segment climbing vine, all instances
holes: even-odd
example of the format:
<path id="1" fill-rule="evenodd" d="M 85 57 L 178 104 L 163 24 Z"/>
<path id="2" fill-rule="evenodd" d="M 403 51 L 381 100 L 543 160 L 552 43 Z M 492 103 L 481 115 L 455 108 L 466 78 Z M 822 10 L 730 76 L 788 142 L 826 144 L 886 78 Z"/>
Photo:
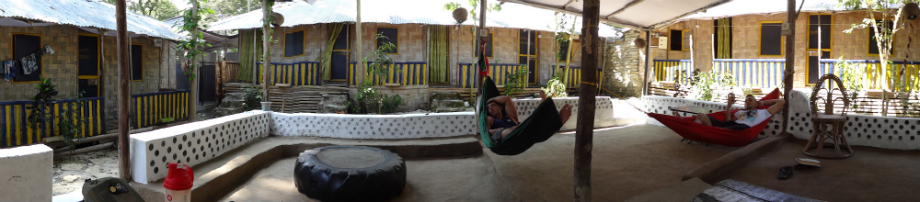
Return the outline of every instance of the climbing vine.
<path id="1" fill-rule="evenodd" d="M 191 9 L 184 11 L 182 24 L 179 25 L 181 29 L 189 33 L 197 33 L 195 34 L 190 34 L 185 41 L 180 41 L 177 46 L 177 51 L 185 51 L 185 57 L 189 60 L 194 60 L 198 55 L 203 55 L 204 51 L 199 48 L 205 46 L 209 47 L 212 46 L 204 41 L 202 32 L 195 32 L 199 28 L 205 28 L 205 26 L 198 23 L 202 20 L 201 14 L 204 13 L 212 14 L 215 12 L 208 8 L 203 8 L 200 6 L 195 6 L 198 2 L 194 1 L 199 1 L 207 3 L 207 0 L 193 0 L 188 2 L 193 5 L 192 8 L 197 8 L 197 12 Z M 193 80 L 196 76 L 195 72 L 196 64 L 193 62 L 188 65 L 187 75 L 189 80 Z"/>

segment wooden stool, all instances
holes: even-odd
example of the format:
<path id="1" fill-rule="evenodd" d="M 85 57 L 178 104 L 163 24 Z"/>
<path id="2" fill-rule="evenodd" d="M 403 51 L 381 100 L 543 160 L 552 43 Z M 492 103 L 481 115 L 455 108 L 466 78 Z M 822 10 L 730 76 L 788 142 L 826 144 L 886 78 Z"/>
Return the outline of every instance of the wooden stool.
<path id="1" fill-rule="evenodd" d="M 814 133 L 803 150 L 803 153 L 809 156 L 821 158 L 847 158 L 852 156 L 853 152 L 846 140 L 844 134 L 844 125 L 847 121 L 846 110 L 842 110 L 840 114 L 834 114 L 834 101 L 839 98 L 844 102 L 843 109 L 849 108 L 849 100 L 844 86 L 838 77 L 833 74 L 824 74 L 816 83 L 810 98 L 812 121 L 814 129 Z M 832 140 L 835 153 L 831 154 L 822 153 L 825 147 L 825 143 L 828 139 Z M 819 114 L 816 100 L 824 100 L 824 112 Z M 832 99 L 833 90 L 839 90 L 842 96 Z M 822 96 L 818 96 L 821 90 L 826 90 L 826 97 Z M 841 152 L 841 145 L 846 150 L 845 154 Z M 825 80 L 831 80 L 832 82 L 825 85 Z M 830 124 L 830 130 L 827 128 Z M 833 85 L 836 84 L 836 89 Z"/>
<path id="2" fill-rule="evenodd" d="M 812 119 L 815 131 L 803 151 L 803 153 L 809 156 L 821 158 L 847 158 L 852 156 L 853 152 L 846 140 L 845 136 L 843 135 L 844 125 L 847 119 L 845 115 L 818 115 L 817 117 L 813 117 Z M 828 154 L 822 152 L 825 147 L 825 143 L 830 138 L 833 142 L 834 154 Z M 841 146 L 845 150 L 845 154 L 841 152 Z M 827 145 L 828 148 L 831 145 Z"/>

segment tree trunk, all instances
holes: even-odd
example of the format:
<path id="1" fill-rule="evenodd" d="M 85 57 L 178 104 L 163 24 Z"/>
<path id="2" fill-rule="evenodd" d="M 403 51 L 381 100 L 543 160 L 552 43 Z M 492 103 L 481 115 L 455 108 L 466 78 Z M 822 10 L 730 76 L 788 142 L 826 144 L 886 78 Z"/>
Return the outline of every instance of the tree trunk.
<path id="1" fill-rule="evenodd" d="M 569 31 L 567 52 L 566 53 L 566 60 L 563 72 L 563 79 L 562 77 L 563 84 L 567 85 L 568 84 L 570 64 L 573 59 L 573 55 L 572 55 L 574 43 L 574 38 L 575 34 L 574 30 L 577 18 L 577 16 L 573 16 L 572 25 L 572 26 Z"/>
<path id="2" fill-rule="evenodd" d="M 189 93 L 188 114 L 189 122 L 194 122 L 197 118 L 197 109 L 198 97 L 199 91 L 198 86 L 200 68 L 201 68 L 198 64 L 198 57 L 197 55 L 192 59 L 189 70 L 191 72 L 186 75 L 193 75 L 189 85 L 190 95 Z M 192 16 L 198 16 L 198 0 L 190 0 L 192 4 Z M 198 36 L 198 28 L 196 25 L 191 32 L 192 36 Z M 198 50 L 197 46 L 192 49 Z"/>
<path id="3" fill-rule="evenodd" d="M 269 9 L 268 4 L 268 0 L 262 0 L 263 22 L 263 80 L 262 87 L 263 95 L 262 100 L 265 102 L 269 102 L 269 87 L 271 82 L 269 73 L 273 72 L 268 70 L 272 68 L 270 60 L 270 42 L 269 38 L 271 37 L 270 28 L 271 30 L 270 24 L 268 20 L 271 14 L 268 10 Z"/>

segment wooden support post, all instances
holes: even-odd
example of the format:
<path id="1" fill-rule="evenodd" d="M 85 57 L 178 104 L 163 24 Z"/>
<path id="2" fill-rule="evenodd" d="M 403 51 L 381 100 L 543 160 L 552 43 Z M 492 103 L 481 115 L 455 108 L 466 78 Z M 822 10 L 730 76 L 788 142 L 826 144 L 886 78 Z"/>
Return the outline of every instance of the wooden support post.
<path id="1" fill-rule="evenodd" d="M 782 133 L 787 133 L 789 114 L 789 104 L 791 101 L 788 94 L 792 91 L 793 83 L 793 77 L 795 72 L 794 68 L 795 52 L 795 30 L 796 12 L 795 8 L 796 0 L 787 0 L 787 23 L 789 23 L 790 34 L 786 35 L 785 52 L 785 68 L 783 80 L 784 84 L 784 88 L 783 95 L 786 105 L 783 109 L 783 116 Z"/>
<path id="2" fill-rule="evenodd" d="M 357 0 L 357 9 L 355 30 L 356 34 L 356 61 L 358 61 L 357 66 L 357 79 L 356 83 L 361 83 L 367 73 L 366 68 L 366 64 L 363 60 L 364 56 L 363 45 L 363 34 L 364 34 L 362 26 L 361 15 L 361 0 Z"/>
<path id="3" fill-rule="evenodd" d="M 484 56 L 484 51 L 485 50 L 481 50 L 481 42 L 488 36 L 482 36 L 481 33 L 485 29 L 486 21 L 487 4 L 487 0 L 481 0 L 479 6 L 480 4 L 480 19 L 479 28 L 476 33 L 474 33 L 476 41 L 473 52 L 479 51 L 483 51 L 483 52 L 479 54 Z M 478 87 L 481 88 L 485 77 L 479 75 L 477 72 L 471 75 L 475 76 L 479 76 L 478 83 Z M 489 68 L 488 66 L 484 68 Z"/>
<path id="4" fill-rule="evenodd" d="M 647 31 L 646 29 L 646 44 L 644 58 L 644 62 L 645 66 L 642 87 L 643 85 L 642 93 L 640 94 L 644 95 L 647 95 L 648 89 L 649 73 L 649 69 L 652 67 L 650 58 L 652 57 L 650 53 L 651 35 L 652 30 L 648 29 Z"/>
<path id="5" fill-rule="evenodd" d="M 263 102 L 269 102 L 269 84 L 272 83 L 270 75 L 269 75 L 271 71 L 268 70 L 272 68 L 270 61 L 270 44 L 269 38 L 271 34 L 270 31 L 271 27 L 270 23 L 263 23 L 263 73 L 263 81 L 262 85 L 263 89 Z M 271 13 L 268 12 L 268 1 L 272 0 L 262 0 L 263 22 L 270 18 Z"/>
<path id="6" fill-rule="evenodd" d="M 98 84 L 97 82 L 98 88 L 98 94 L 97 96 L 101 97 L 105 97 L 105 83 L 104 81 L 106 77 L 105 72 L 106 67 L 105 64 L 105 55 L 104 57 L 105 50 L 104 45 L 105 29 L 97 29 L 99 33 L 99 52 L 98 52 L 100 60 L 99 61 Z M 103 121 L 105 118 L 103 116 Z"/>
<path id="7" fill-rule="evenodd" d="M 118 136 L 119 170 L 119 177 L 127 181 L 131 181 L 130 165 L 129 134 L 128 116 L 130 91 L 129 66 L 129 52 L 128 39 L 126 23 L 126 0 L 117 0 L 116 5 L 116 20 L 117 32 L 116 36 L 117 40 L 118 76 L 118 83 L 119 83 L 117 104 L 118 110 Z"/>
<path id="8" fill-rule="evenodd" d="M 600 0 L 585 0 L 583 3 L 584 13 L 581 33 L 583 42 L 582 48 L 582 61 L 581 82 L 579 85 L 579 93 L 575 147 L 575 166 L 574 175 L 575 183 L 574 201 L 578 202 L 583 201 L 587 202 L 591 201 L 592 196 L 591 191 L 591 170 L 595 108 L 595 100 L 597 84 L 597 66 L 600 53 L 598 48 L 599 42 L 598 32 Z"/>

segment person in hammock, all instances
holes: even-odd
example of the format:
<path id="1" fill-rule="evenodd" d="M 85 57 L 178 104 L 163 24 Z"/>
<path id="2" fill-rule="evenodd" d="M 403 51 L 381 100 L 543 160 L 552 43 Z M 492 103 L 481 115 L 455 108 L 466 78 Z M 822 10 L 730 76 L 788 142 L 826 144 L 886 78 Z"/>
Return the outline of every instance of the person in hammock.
<path id="1" fill-rule="evenodd" d="M 488 110 L 487 124 L 493 141 L 498 142 L 502 139 L 510 134 L 520 123 L 517 111 L 516 106 L 510 97 L 506 96 L 498 96 L 488 100 L 486 105 Z M 571 105 L 565 104 L 559 112 L 560 117 L 562 124 L 565 124 L 571 115 Z M 540 103 L 548 98 L 542 90 L 540 93 L 541 99 Z"/>
<path id="2" fill-rule="evenodd" d="M 786 102 L 782 99 L 775 99 L 763 101 L 757 101 L 753 95 L 748 94 L 745 99 L 745 109 L 737 111 L 736 113 L 725 113 L 724 121 L 721 121 L 711 116 L 701 113 L 696 116 L 695 122 L 708 126 L 712 126 L 729 129 L 738 130 L 743 130 L 757 125 L 764 121 L 781 110 Z M 735 97 L 733 93 L 729 93 L 728 98 L 728 104 L 725 110 L 726 112 L 730 112 L 731 108 L 735 101 Z M 762 106 L 771 106 L 766 109 L 756 109 Z"/>

